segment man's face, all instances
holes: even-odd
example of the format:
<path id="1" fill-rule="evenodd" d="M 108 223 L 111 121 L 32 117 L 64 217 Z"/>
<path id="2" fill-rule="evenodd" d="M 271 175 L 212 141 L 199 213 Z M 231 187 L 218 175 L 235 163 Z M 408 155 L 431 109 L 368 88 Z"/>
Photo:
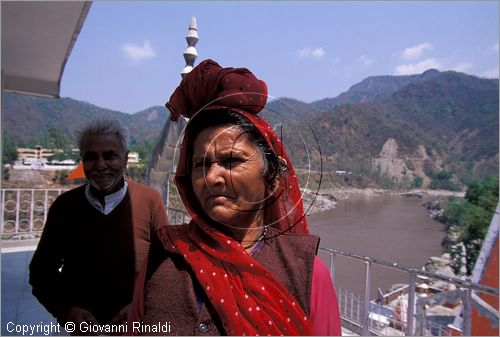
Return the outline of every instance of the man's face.
<path id="1" fill-rule="evenodd" d="M 128 159 L 128 153 L 123 147 L 118 136 L 109 134 L 93 134 L 88 136 L 83 145 L 82 158 L 85 174 L 92 186 L 100 192 L 106 195 L 119 191 L 121 179 L 125 171 Z"/>

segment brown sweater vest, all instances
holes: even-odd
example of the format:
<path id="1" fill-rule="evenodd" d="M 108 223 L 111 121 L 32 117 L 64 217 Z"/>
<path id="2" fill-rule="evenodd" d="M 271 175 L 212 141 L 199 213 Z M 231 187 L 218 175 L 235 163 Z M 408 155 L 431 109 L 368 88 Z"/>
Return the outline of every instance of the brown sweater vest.
<path id="1" fill-rule="evenodd" d="M 159 193 L 151 187 L 129 181 L 128 193 L 110 214 L 104 215 L 90 205 L 85 196 L 85 185 L 60 195 L 50 208 L 44 231 L 30 265 L 30 282 L 33 287 L 33 294 L 60 322 L 64 322 L 64 317 L 69 307 L 78 306 L 90 311 L 101 324 L 109 322 L 117 312 L 131 301 L 134 287 L 134 279 L 141 268 L 149 248 L 151 234 L 167 222 L 166 214 Z"/>
<path id="2" fill-rule="evenodd" d="M 151 326 L 160 324 L 169 327 L 170 331 L 158 331 L 158 335 L 225 335 L 224 331 L 217 315 L 196 279 L 190 267 L 181 256 L 165 252 L 162 248 L 155 247 L 152 254 L 149 262 L 150 276 L 145 288 L 145 312 L 144 323 Z M 312 275 L 314 260 L 319 242 L 319 238 L 311 235 L 283 234 L 279 235 L 277 231 L 270 231 L 268 237 L 253 257 L 272 272 L 287 288 L 308 315 L 310 310 L 310 297 L 312 282 Z M 155 331 L 143 331 L 144 334 L 155 334 Z M 198 303 L 197 297 L 203 299 L 203 304 Z"/>

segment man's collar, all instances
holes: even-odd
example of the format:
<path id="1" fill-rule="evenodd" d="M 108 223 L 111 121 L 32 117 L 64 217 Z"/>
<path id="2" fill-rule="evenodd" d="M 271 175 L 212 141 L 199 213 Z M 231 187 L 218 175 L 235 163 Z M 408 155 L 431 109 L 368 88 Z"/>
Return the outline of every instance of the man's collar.
<path id="1" fill-rule="evenodd" d="M 92 184 L 87 184 L 85 190 L 85 194 L 87 199 L 91 205 L 102 213 L 107 215 L 122 201 L 126 194 L 128 189 L 128 183 L 122 177 L 123 181 L 123 186 L 117 191 L 113 193 L 104 196 L 104 200 L 100 200 L 99 197 L 94 194 L 92 190 L 96 190 L 90 185 Z M 101 201 L 104 201 L 104 206 L 103 204 Z"/>

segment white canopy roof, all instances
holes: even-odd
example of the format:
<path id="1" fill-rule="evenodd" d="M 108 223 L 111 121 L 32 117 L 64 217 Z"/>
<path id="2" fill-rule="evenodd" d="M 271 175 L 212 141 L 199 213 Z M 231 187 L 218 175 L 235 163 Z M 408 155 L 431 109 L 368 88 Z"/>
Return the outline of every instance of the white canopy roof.
<path id="1" fill-rule="evenodd" d="M 1 61 L 3 85 L 3 90 L 53 97 L 59 97 L 60 91 L 60 84 L 65 65 L 92 3 L 88 1 L 1 1 Z"/>

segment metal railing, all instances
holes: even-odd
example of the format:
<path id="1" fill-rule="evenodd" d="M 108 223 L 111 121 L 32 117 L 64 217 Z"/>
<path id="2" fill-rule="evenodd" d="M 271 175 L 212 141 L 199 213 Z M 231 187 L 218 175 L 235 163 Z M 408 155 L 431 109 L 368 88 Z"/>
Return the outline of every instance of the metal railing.
<path id="1" fill-rule="evenodd" d="M 47 217 L 49 208 L 57 197 L 69 189 L 1 189 L 1 211 L 0 230 L 2 239 L 32 239 L 40 236 L 43 230 Z M 173 208 L 168 208 L 168 214 L 170 223 L 175 224 L 184 223 L 189 221 L 190 217 L 185 211 Z"/>
<path id="2" fill-rule="evenodd" d="M 495 315 L 488 312 L 474 298 L 473 293 L 489 294 L 498 297 L 499 293 L 498 289 L 481 285 L 464 280 L 381 260 L 367 256 L 362 256 L 352 253 L 330 248 L 320 248 L 320 252 L 328 254 L 331 275 L 335 285 L 337 271 L 337 261 L 339 257 L 361 261 L 364 265 L 365 271 L 364 281 L 365 285 L 365 290 L 362 298 L 345 289 L 337 288 L 337 292 L 343 326 L 347 326 L 351 330 L 363 336 L 372 335 L 452 335 L 450 327 L 431 321 L 425 313 L 433 306 L 444 304 L 461 305 L 461 319 L 463 323 L 459 330 L 454 330 L 453 334 L 471 335 L 471 315 L 473 306 L 483 316 L 488 317 L 493 325 L 498 326 L 498 313 Z M 395 309 L 393 314 L 381 314 L 391 310 L 388 306 L 371 301 L 370 292 L 372 284 L 372 267 L 376 265 L 402 272 L 407 273 L 408 281 L 406 307 L 400 308 L 399 314 Z M 451 289 L 457 288 L 455 291 L 446 291 L 430 296 L 418 296 L 417 291 L 417 278 L 441 281 L 449 284 Z"/>
<path id="3" fill-rule="evenodd" d="M 168 207 L 168 211 L 167 209 L 169 222 L 171 224 L 181 224 L 189 222 L 191 218 L 187 212 L 186 211 L 170 207 Z"/>
<path id="4" fill-rule="evenodd" d="M 57 197 L 67 189 L 1 189 L 1 218 L 0 222 L 1 234 L 1 239 L 12 238 L 34 238 L 40 235 L 44 226 L 50 206 Z"/>

